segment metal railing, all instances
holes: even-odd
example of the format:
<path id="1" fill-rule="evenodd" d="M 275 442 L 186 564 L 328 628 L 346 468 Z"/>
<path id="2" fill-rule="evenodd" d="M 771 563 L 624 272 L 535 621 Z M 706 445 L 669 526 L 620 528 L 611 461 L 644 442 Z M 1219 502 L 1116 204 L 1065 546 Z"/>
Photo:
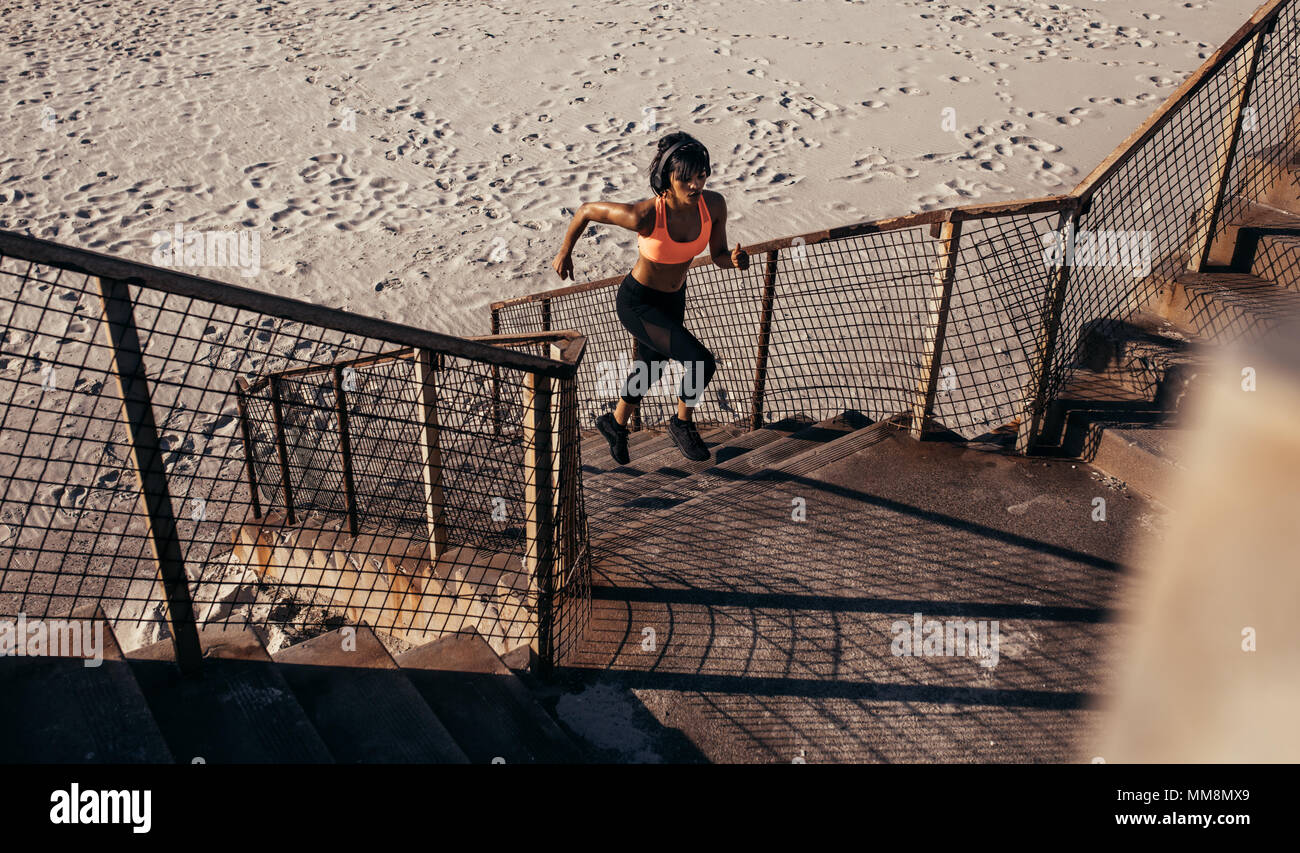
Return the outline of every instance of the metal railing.
<path id="1" fill-rule="evenodd" d="M 1017 450 L 1026 453 L 1039 436 L 1045 411 L 1074 373 L 1086 330 L 1131 318 L 1180 272 L 1203 269 L 1234 218 L 1278 181 L 1295 179 L 1286 167 L 1300 136 L 1300 92 L 1296 72 L 1297 2 L 1274 0 L 1264 5 L 1087 178 L 1068 194 L 1008 203 L 964 206 L 854 224 L 748 246 L 750 270 L 718 269 L 705 257 L 689 267 L 687 321 L 718 358 L 718 370 L 695 414 L 698 421 L 758 426 L 797 414 L 819 420 L 853 408 L 877 420 L 905 414 L 917 438 L 937 422 L 965 438 L 1015 431 Z M 616 318 L 612 295 L 621 275 L 492 303 L 492 331 L 518 332 L 563 327 L 586 331 L 592 353 L 578 378 L 585 428 L 614 403 L 632 357 L 633 342 Z M 1116 248 L 1115 239 L 1139 241 L 1141 264 L 1053 262 L 1052 246 L 1071 245 L 1085 232 Z M 645 398 L 631 425 L 662 422 L 675 408 L 670 375 Z"/>
<path id="2" fill-rule="evenodd" d="M 360 621 L 415 643 L 473 627 L 500 651 L 531 644 L 543 671 L 566 657 L 590 619 L 589 562 L 579 460 L 575 381 L 586 339 L 572 331 L 465 339 L 431 333 L 15 234 L 0 231 L 0 466 L 0 614 L 41 617 L 99 603 L 127 649 L 169 636 L 186 671 L 200 665 L 198 625 L 249 624 L 289 640 Z"/>

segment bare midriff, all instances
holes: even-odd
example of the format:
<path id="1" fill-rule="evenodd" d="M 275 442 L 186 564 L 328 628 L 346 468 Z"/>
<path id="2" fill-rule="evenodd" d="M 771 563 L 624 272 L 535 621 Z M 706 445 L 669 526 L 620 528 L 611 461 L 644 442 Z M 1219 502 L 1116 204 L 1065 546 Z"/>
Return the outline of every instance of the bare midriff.
<path id="1" fill-rule="evenodd" d="M 638 259 L 631 272 L 635 279 L 647 287 L 666 292 L 674 292 L 682 287 L 686 277 L 686 273 L 694 260 L 675 264 L 661 263 L 649 260 L 643 255 L 639 254 Z"/>

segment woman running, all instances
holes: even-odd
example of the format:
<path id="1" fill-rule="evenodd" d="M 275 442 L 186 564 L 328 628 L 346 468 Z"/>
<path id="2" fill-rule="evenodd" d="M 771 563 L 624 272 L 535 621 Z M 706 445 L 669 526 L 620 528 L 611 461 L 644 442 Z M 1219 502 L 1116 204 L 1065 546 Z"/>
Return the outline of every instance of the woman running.
<path id="1" fill-rule="evenodd" d="M 668 358 L 682 362 L 685 369 L 678 398 L 677 413 L 669 422 L 668 433 L 685 458 L 698 461 L 708 459 L 710 454 L 692 420 L 693 408 L 717 368 L 713 354 L 683 326 L 687 270 L 694 258 L 708 246 L 714 264 L 721 268 L 748 269 L 749 257 L 738 245 L 728 253 L 725 226 L 727 207 L 721 194 L 702 189 L 711 171 L 708 150 L 688 133 L 676 132 L 662 138 L 648 172 L 655 197 L 631 204 L 592 201 L 579 206 L 552 266 L 562 279 L 573 279 L 571 251 L 590 221 L 620 226 L 638 233 L 639 259 L 618 289 L 616 307 L 620 321 L 636 340 L 633 368 L 623 384 L 621 398 L 612 414 L 607 412 L 595 421 L 598 429 L 607 438 L 613 458 L 619 464 L 629 463 L 627 417 L 659 379 Z"/>

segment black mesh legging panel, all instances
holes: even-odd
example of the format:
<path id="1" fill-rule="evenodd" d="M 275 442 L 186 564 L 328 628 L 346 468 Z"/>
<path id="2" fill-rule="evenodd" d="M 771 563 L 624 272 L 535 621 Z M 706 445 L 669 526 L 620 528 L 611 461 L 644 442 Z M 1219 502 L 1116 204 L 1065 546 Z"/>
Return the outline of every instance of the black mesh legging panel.
<path id="1" fill-rule="evenodd" d="M 684 327 L 686 284 L 674 292 L 668 293 L 644 286 L 629 273 L 619 287 L 616 303 L 618 318 L 636 340 L 634 364 L 623 385 L 621 397 L 626 402 L 635 406 L 659 380 L 668 359 L 680 361 L 685 369 L 679 391 L 679 399 L 693 407 L 716 371 L 716 361 L 712 352 Z"/>

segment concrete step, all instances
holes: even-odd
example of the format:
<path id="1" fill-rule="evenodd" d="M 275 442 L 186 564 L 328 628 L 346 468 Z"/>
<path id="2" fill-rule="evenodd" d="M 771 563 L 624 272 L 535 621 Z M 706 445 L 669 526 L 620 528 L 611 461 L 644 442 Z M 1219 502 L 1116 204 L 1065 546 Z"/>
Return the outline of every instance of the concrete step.
<path id="1" fill-rule="evenodd" d="M 710 459 L 697 461 L 685 459 L 678 455 L 659 460 L 660 464 L 651 471 L 633 479 L 618 479 L 613 475 L 603 478 L 595 485 L 609 489 L 608 493 L 617 499 L 626 500 L 660 489 L 682 479 L 721 465 L 732 463 L 740 457 L 781 439 L 788 437 L 791 433 L 768 428 L 728 436 L 716 435 L 712 438 L 719 443 L 711 447 Z"/>
<path id="2" fill-rule="evenodd" d="M 621 466 L 614 462 L 609 453 L 607 444 L 598 452 L 604 454 L 592 460 L 584 459 L 584 475 L 598 475 L 617 472 L 622 476 L 637 476 L 656 469 L 666 461 L 676 459 L 687 462 L 664 428 L 650 428 L 631 435 L 646 434 L 645 438 L 634 446 L 629 436 L 629 464 Z M 711 448 L 742 432 L 739 427 L 715 425 L 696 427 L 706 444 Z"/>
<path id="3" fill-rule="evenodd" d="M 580 459 L 585 471 L 589 465 L 592 471 L 604 470 L 615 465 L 609 453 L 607 440 L 597 429 L 582 430 L 582 440 L 580 446 Z M 629 456 L 633 457 L 646 443 L 662 436 L 663 432 L 654 430 L 640 430 L 630 433 L 628 440 Z"/>
<path id="4" fill-rule="evenodd" d="M 79 608 L 57 620 L 81 623 L 75 638 L 80 647 L 68 649 L 60 639 L 58 650 L 83 655 L 58 657 L 0 656 L 0 764 L 116 763 L 129 764 L 175 762 L 143 693 L 102 611 L 93 606 Z M 87 667 L 97 656 L 101 663 Z M 41 621 L 48 628 L 55 619 Z M 16 629 L 18 620 L 7 620 Z M 60 630 L 60 637 L 73 637 Z"/>
<path id="5" fill-rule="evenodd" d="M 401 654 L 395 660 L 473 763 L 490 763 L 498 759 L 511 763 L 573 763 L 582 761 L 581 752 L 537 702 L 526 687 L 478 635 L 472 633 L 449 636 Z"/>
<path id="6" fill-rule="evenodd" d="M 340 763 L 469 763 L 469 759 L 369 627 L 341 628 L 287 648 L 273 655 L 278 667 L 335 759 Z"/>
<path id="7" fill-rule="evenodd" d="M 765 476 L 782 475 L 799 476 L 878 440 L 897 429 L 891 422 L 872 423 L 858 412 L 847 412 L 795 432 L 735 458 L 636 498 L 635 506 L 608 518 L 602 530 L 592 529 L 591 545 L 598 558 L 623 549 L 673 523 L 673 516 L 695 500 L 721 498 L 732 489 Z"/>
<path id="8" fill-rule="evenodd" d="M 767 444 L 790 435 L 778 429 L 763 428 L 726 438 L 724 443 L 713 446 L 711 459 L 698 461 L 667 458 L 655 469 L 634 477 L 620 475 L 618 471 L 584 479 L 584 496 L 589 520 L 599 525 L 606 514 L 622 512 L 625 507 L 635 505 L 636 499 L 665 487 L 674 482 L 728 462 Z"/>
<path id="9" fill-rule="evenodd" d="M 1250 265 L 1243 260 L 1253 251 L 1253 244 L 1264 234 L 1300 234 L 1300 215 L 1270 205 L 1235 197 L 1229 197 L 1225 201 L 1224 210 L 1240 211 L 1232 215 L 1231 220 L 1226 222 L 1223 231 L 1212 245 L 1208 260 L 1211 266 L 1227 269 L 1243 270 Z"/>
<path id="10" fill-rule="evenodd" d="M 1154 307 L 1154 312 L 1176 324 L 1186 328 L 1208 342 L 1226 344 L 1263 337 L 1278 324 L 1300 316 L 1300 294 L 1248 273 L 1184 273 L 1170 286 L 1163 289 L 1161 299 Z"/>
<path id="11" fill-rule="evenodd" d="M 661 509 L 673 505 L 681 499 L 681 488 L 690 483 L 711 483 L 719 477 L 734 479 L 741 477 L 767 464 L 796 453 L 804 446 L 799 443 L 813 436 L 811 432 L 792 443 L 782 443 L 804 430 L 812 430 L 815 424 L 797 424 L 767 427 L 737 436 L 731 440 L 749 448 L 743 453 L 714 453 L 710 460 L 695 462 L 681 459 L 681 468 L 674 468 L 680 476 L 671 476 L 661 469 L 656 473 L 644 475 L 648 488 L 641 488 L 642 477 L 614 481 L 608 479 L 584 482 L 584 492 L 596 495 L 588 505 L 593 538 L 599 538 L 608 518 L 612 529 L 621 528 L 627 520 L 628 510 Z M 837 421 L 832 417 L 819 426 L 830 427 Z M 755 459 L 761 460 L 758 464 L 746 464 Z"/>
<path id="12" fill-rule="evenodd" d="M 1090 425 L 1095 421 L 1135 423 L 1166 421 L 1170 414 L 1156 405 L 1151 395 L 1135 389 L 1127 371 L 1112 365 L 1102 372 L 1079 369 L 1066 384 L 1048 410 L 1038 442 L 1038 450 L 1068 457 L 1090 459 L 1097 437 L 1090 430 Z"/>
<path id="13" fill-rule="evenodd" d="M 127 654 L 128 661 L 172 754 L 179 763 L 330 763 L 334 759 L 286 680 L 251 628 L 201 627 L 200 642 L 205 657 L 199 677 L 183 677 L 174 663 L 174 654 L 170 640 L 146 646 Z"/>
<path id="14" fill-rule="evenodd" d="M 1114 371 L 1124 385 L 1144 399 L 1174 408 L 1185 397 L 1192 379 L 1210 364 L 1212 357 L 1206 344 L 1191 333 L 1152 313 L 1140 312 L 1124 321 L 1105 320 L 1095 323 L 1081 335 L 1081 342 L 1076 354 L 1076 364 L 1094 373 Z"/>
<path id="15" fill-rule="evenodd" d="M 761 430 L 774 432 L 777 437 L 746 453 L 720 460 L 699 472 L 700 479 L 708 479 L 718 474 L 730 479 L 745 476 L 775 465 L 806 450 L 832 441 L 856 429 L 869 425 L 869 419 L 856 412 L 847 412 L 816 422 L 804 418 L 763 426 Z"/>
<path id="16" fill-rule="evenodd" d="M 1294 142 L 1288 141 L 1246 154 L 1243 185 L 1258 194 L 1256 201 L 1300 215 L 1300 159 Z"/>
<path id="17" fill-rule="evenodd" d="M 653 442 L 647 444 L 640 459 L 634 457 L 630 462 L 641 471 L 654 470 L 666 462 L 680 461 L 684 463 L 691 461 L 685 458 L 669 434 L 666 427 L 656 427 L 657 438 Z M 743 426 L 731 424 L 707 424 L 697 425 L 697 429 L 712 451 L 718 446 L 748 431 Z"/>
<path id="18" fill-rule="evenodd" d="M 1180 460 L 1186 459 L 1185 448 L 1192 435 L 1193 430 L 1166 426 L 1136 427 L 1129 425 L 1098 422 L 1092 425 L 1099 433 L 1095 443 L 1096 450 L 1090 462 L 1094 467 L 1125 482 L 1148 497 L 1168 503 L 1172 492 L 1170 485 L 1174 474 L 1184 467 Z"/>
<path id="19" fill-rule="evenodd" d="M 1241 269 L 1293 292 L 1300 292 L 1300 235 L 1274 234 L 1263 234 L 1252 244 L 1253 252 L 1248 259 L 1243 259 Z"/>

